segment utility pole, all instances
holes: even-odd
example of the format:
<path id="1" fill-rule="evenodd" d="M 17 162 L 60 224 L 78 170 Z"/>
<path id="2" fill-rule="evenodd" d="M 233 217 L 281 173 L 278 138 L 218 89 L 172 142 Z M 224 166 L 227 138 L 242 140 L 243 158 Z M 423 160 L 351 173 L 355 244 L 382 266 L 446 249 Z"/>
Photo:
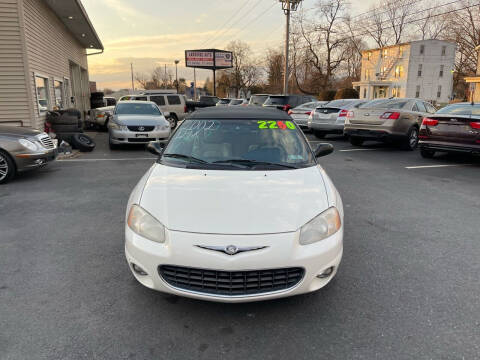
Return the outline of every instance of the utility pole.
<path id="1" fill-rule="evenodd" d="M 288 95 L 289 66 L 289 46 L 290 24 L 290 16 L 292 11 L 296 11 L 299 5 L 302 0 L 279 0 L 282 4 L 282 8 L 286 17 L 285 45 L 285 53 L 284 76 L 284 82 L 283 91 L 284 95 Z"/>
<path id="2" fill-rule="evenodd" d="M 133 63 L 131 63 L 131 74 L 132 90 L 132 94 L 135 90 L 134 83 L 133 66 Z"/>
<path id="3" fill-rule="evenodd" d="M 178 75 L 178 64 L 180 61 L 178 60 L 173 61 L 175 62 L 176 72 L 176 85 L 177 95 L 179 91 Z"/>
<path id="4" fill-rule="evenodd" d="M 197 91 L 196 76 L 196 68 L 194 68 L 194 101 L 198 100 L 197 99 Z"/>

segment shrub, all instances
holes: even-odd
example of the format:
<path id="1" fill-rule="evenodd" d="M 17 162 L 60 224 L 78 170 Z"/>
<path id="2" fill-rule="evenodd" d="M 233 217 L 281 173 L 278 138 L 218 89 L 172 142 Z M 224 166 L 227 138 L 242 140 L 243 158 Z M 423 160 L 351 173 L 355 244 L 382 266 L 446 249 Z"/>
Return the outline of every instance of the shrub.
<path id="1" fill-rule="evenodd" d="M 336 93 L 336 91 L 334 90 L 324 90 L 320 92 L 319 96 L 319 100 L 322 101 L 330 101 L 334 100 Z"/>
<path id="2" fill-rule="evenodd" d="M 344 89 L 340 89 L 336 92 L 335 99 L 357 99 L 359 98 L 359 94 L 358 91 L 352 88 L 342 88 Z"/>

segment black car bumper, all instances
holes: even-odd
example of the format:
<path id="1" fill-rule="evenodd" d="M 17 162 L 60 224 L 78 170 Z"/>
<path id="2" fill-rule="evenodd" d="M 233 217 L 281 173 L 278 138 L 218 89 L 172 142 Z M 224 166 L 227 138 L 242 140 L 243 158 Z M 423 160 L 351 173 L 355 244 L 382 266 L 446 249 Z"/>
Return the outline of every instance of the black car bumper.
<path id="1" fill-rule="evenodd" d="M 422 149 L 434 151 L 453 152 L 458 152 L 474 154 L 480 154 L 480 144 L 477 145 L 451 144 L 440 142 L 420 141 L 418 146 Z"/>

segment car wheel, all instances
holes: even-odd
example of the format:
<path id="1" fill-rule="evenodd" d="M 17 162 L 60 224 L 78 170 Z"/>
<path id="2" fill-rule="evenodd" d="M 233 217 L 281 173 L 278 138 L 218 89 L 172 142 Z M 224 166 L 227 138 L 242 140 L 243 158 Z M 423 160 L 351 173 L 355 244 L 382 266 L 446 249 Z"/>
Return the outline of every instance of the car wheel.
<path id="1" fill-rule="evenodd" d="M 109 146 L 110 150 L 117 150 L 119 147 L 119 145 L 112 143 L 111 138 L 110 136 L 109 139 Z"/>
<path id="2" fill-rule="evenodd" d="M 322 131 L 315 130 L 314 133 L 315 137 L 320 138 L 320 139 L 325 137 L 326 136 L 326 132 Z"/>
<path id="3" fill-rule="evenodd" d="M 14 162 L 6 152 L 0 150 L 0 184 L 4 184 L 10 181 L 14 176 L 16 171 Z"/>
<path id="4" fill-rule="evenodd" d="M 413 128 L 412 126 L 408 132 L 407 137 L 403 144 L 403 147 L 405 150 L 412 151 L 416 149 L 418 145 L 419 139 L 419 132 L 418 128 L 414 126 Z"/>
<path id="5" fill-rule="evenodd" d="M 350 136 L 350 143 L 355 146 L 362 146 L 364 141 L 364 139 L 359 137 L 354 136 Z"/>
<path id="6" fill-rule="evenodd" d="M 422 148 L 420 151 L 421 156 L 424 158 L 430 159 L 434 157 L 435 153 L 435 151 Z"/>
<path id="7" fill-rule="evenodd" d="M 82 152 L 92 152 L 96 145 L 94 141 L 88 136 L 84 134 L 74 134 L 72 137 L 72 143 L 71 145 L 75 148 L 76 148 Z"/>
<path id="8" fill-rule="evenodd" d="M 175 129 L 177 125 L 178 121 L 178 119 L 176 115 L 177 114 L 172 114 L 169 120 L 170 122 L 171 129 Z"/>

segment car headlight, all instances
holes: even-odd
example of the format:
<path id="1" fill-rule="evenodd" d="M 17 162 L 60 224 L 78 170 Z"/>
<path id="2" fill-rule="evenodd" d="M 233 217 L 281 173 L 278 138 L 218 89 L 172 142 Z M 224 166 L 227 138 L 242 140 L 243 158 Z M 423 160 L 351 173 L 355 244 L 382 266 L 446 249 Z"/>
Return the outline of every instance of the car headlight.
<path id="1" fill-rule="evenodd" d="M 331 207 L 313 219 L 302 227 L 300 233 L 300 245 L 306 245 L 311 244 L 322 240 L 336 233 L 340 229 L 341 225 L 341 220 L 340 215 L 338 211 L 335 207 Z"/>
<path id="2" fill-rule="evenodd" d="M 112 121 L 111 120 L 108 124 L 109 127 L 114 130 L 128 131 L 128 127 L 124 125 L 120 125 Z"/>
<path id="3" fill-rule="evenodd" d="M 131 230 L 135 232 L 135 233 L 152 241 L 160 243 L 165 243 L 165 227 L 161 223 L 145 210 L 138 205 L 132 205 L 128 217 L 127 223 Z"/>
<path id="4" fill-rule="evenodd" d="M 157 125 L 155 128 L 155 130 L 166 130 L 170 129 L 170 125 L 166 124 L 162 125 Z"/>
<path id="5" fill-rule="evenodd" d="M 38 145 L 33 142 L 26 139 L 18 139 L 19 143 L 26 148 L 31 151 L 38 151 L 39 149 Z"/>

